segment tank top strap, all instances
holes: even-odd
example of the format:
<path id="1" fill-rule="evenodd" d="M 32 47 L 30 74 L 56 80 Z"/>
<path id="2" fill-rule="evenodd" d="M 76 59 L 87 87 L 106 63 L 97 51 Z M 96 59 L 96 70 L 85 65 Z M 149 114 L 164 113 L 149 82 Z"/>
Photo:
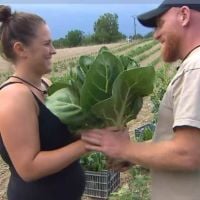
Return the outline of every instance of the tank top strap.
<path id="1" fill-rule="evenodd" d="M 18 83 L 23 84 L 25 84 L 23 82 L 13 81 L 12 82 L 8 82 L 0 86 L 0 90 L 9 85 Z M 41 103 L 41 102 L 37 96 L 30 90 L 30 91 L 33 95 L 33 96 L 40 105 Z"/>
<path id="2" fill-rule="evenodd" d="M 32 93 L 34 98 L 35 98 L 37 102 L 39 107 L 41 107 L 39 106 L 43 104 L 39 98 L 38 99 L 37 95 L 35 95 L 31 90 L 31 94 Z"/>
<path id="3" fill-rule="evenodd" d="M 23 84 L 23 83 L 18 81 L 14 81 L 12 82 L 8 82 L 0 86 L 0 90 L 9 85 L 18 83 Z"/>

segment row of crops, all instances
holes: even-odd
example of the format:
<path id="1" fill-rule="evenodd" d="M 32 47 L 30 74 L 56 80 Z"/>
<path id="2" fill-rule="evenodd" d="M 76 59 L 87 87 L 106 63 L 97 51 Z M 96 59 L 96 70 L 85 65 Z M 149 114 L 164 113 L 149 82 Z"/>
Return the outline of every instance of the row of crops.
<path id="1" fill-rule="evenodd" d="M 155 41 L 151 39 L 147 39 L 145 40 L 138 40 L 134 41 L 131 43 L 126 43 L 124 42 L 110 49 L 111 52 L 116 55 L 127 55 L 134 59 L 143 66 L 143 61 L 148 60 L 150 56 L 152 58 L 153 58 L 149 64 L 157 65 L 161 60 L 160 61 L 160 56 L 158 53 L 160 49 L 159 44 Z M 81 56 L 75 56 L 55 62 L 53 64 L 52 72 L 50 76 L 53 80 L 57 77 L 63 76 L 63 75 L 69 67 L 70 66 L 76 66 L 80 57 Z M 5 72 L 1 72 L 0 75 L 0 82 L 2 82 L 11 74 L 10 70 Z M 89 56 L 96 56 L 98 52 L 98 51 L 87 54 Z"/>
<path id="2" fill-rule="evenodd" d="M 115 55 L 126 55 L 134 59 L 143 66 L 144 66 L 142 62 L 146 60 L 151 56 L 153 58 L 151 62 L 144 65 L 157 65 L 160 61 L 160 55 L 158 54 L 160 49 L 159 44 L 155 41 L 151 39 L 151 40 L 140 41 L 136 41 L 132 43 L 124 43 L 121 45 L 109 50 Z M 57 77 L 61 78 L 59 77 L 63 76 L 66 71 L 69 67 L 74 67 L 78 65 L 79 57 L 73 57 L 72 59 L 68 59 L 59 61 L 54 63 L 51 75 L 51 77 L 53 80 L 53 82 L 56 78 Z M 98 52 L 94 52 L 86 56 L 96 56 Z M 156 55 L 156 57 L 153 56 Z"/>

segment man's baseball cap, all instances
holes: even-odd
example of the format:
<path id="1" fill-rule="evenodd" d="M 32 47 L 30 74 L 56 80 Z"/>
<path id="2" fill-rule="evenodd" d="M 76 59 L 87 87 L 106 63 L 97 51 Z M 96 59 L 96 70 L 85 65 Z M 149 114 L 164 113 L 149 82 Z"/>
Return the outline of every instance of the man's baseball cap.
<path id="1" fill-rule="evenodd" d="M 159 7 L 148 12 L 142 14 L 137 17 L 140 23 L 145 26 L 150 27 L 156 27 L 156 21 L 157 17 L 161 16 L 163 14 L 171 8 L 174 7 L 178 7 L 187 6 L 191 9 L 195 10 L 200 11 L 200 0 L 164 0 Z"/>

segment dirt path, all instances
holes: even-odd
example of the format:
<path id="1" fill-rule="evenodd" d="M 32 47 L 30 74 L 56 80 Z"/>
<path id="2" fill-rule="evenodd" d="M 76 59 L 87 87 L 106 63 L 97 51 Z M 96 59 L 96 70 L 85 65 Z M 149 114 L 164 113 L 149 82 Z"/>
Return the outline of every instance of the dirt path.
<path id="1" fill-rule="evenodd" d="M 149 57 L 147 58 L 149 59 L 146 59 L 140 62 L 141 67 L 142 66 L 146 66 L 156 59 L 160 57 L 161 56 L 160 51 L 158 51 L 156 52 Z"/>
<path id="2" fill-rule="evenodd" d="M 134 57 L 133 58 L 137 61 L 139 58 L 144 57 L 147 55 L 147 56 L 149 56 L 144 59 L 145 60 L 152 56 L 152 53 L 150 52 L 155 52 L 153 51 L 158 50 L 156 52 L 160 51 L 159 50 L 159 46 L 160 48 L 159 44 L 154 45 L 152 48 L 151 48 L 144 52 Z"/>
<path id="3" fill-rule="evenodd" d="M 123 44 L 127 44 L 124 42 L 122 43 L 105 44 L 89 46 L 79 47 L 75 47 L 62 49 L 58 49 L 56 54 L 53 57 L 53 62 L 59 61 L 71 58 L 78 57 L 82 55 L 86 55 L 92 53 L 96 53 L 102 46 L 106 46 L 111 49 L 122 45 Z"/>
<path id="4" fill-rule="evenodd" d="M 6 200 L 6 191 L 8 180 L 9 174 L 8 167 L 3 161 L 0 155 L 0 200 Z"/>
<path id="5" fill-rule="evenodd" d="M 148 44 L 152 42 L 152 40 L 147 40 L 149 41 L 145 41 L 141 43 L 137 44 L 129 45 L 131 46 L 123 51 L 118 52 L 114 55 L 118 55 L 127 54 L 131 51 L 143 46 Z"/>

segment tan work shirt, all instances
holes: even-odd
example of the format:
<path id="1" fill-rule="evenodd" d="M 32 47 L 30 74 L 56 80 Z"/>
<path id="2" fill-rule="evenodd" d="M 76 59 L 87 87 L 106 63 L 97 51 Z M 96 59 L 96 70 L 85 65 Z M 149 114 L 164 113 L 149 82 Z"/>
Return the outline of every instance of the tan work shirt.
<path id="1" fill-rule="evenodd" d="M 183 126 L 185 125 L 200 128 L 200 46 L 192 51 L 189 55 L 182 63 L 177 73 L 169 85 L 166 92 L 160 105 L 159 115 L 159 119 L 153 140 L 154 142 L 173 139 L 174 133 L 173 128 L 179 126 Z M 152 200 L 200 200 L 200 171 L 190 172 L 180 172 L 160 171 L 152 170 Z"/>

